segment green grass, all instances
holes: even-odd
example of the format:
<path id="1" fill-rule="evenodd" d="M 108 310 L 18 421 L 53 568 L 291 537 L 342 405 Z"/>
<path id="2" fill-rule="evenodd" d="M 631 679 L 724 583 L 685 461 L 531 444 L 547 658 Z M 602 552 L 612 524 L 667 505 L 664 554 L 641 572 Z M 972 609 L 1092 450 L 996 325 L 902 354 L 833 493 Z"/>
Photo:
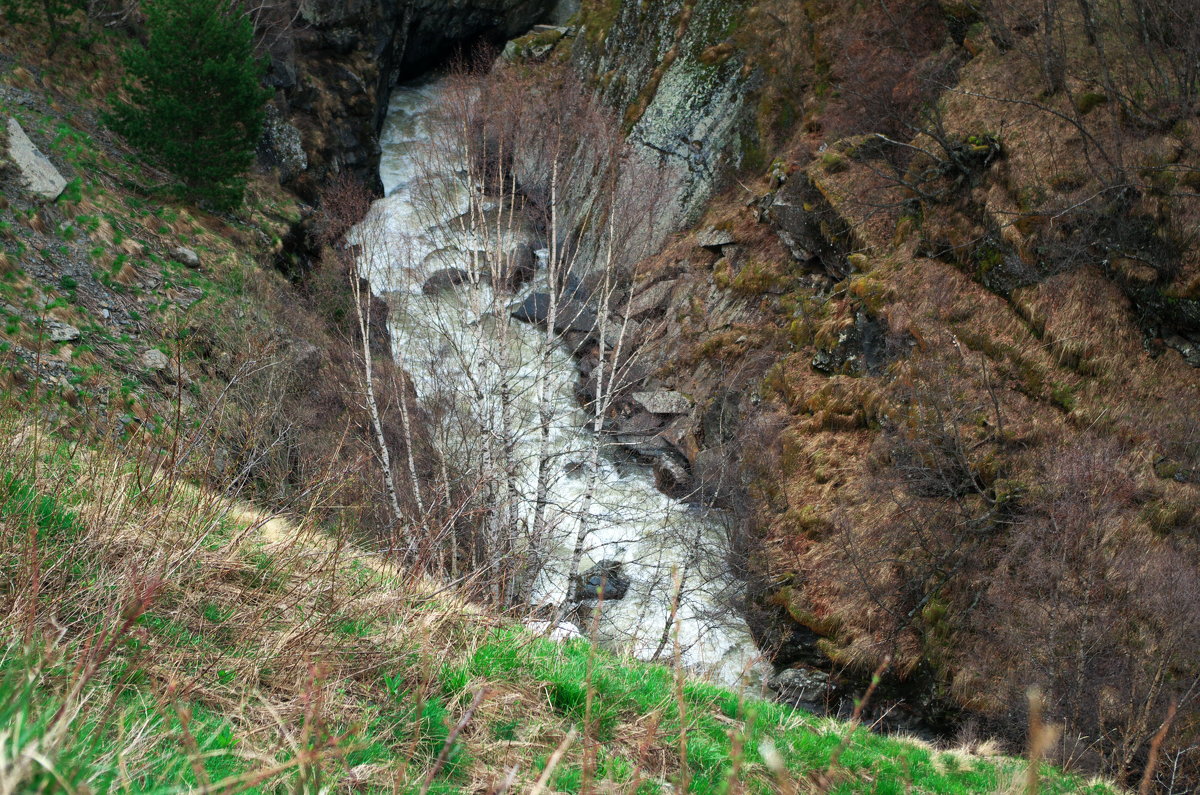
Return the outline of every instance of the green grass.
<path id="1" fill-rule="evenodd" d="M 473 655 L 464 670 L 444 669 L 443 682 L 455 690 L 468 681 L 506 682 L 517 685 L 541 687 L 557 715 L 582 729 L 586 714 L 589 664 L 593 694 L 591 725 L 599 742 L 607 744 L 619 739 L 623 726 L 651 713 L 660 714 L 664 745 L 676 745 L 681 725 L 671 669 L 625 660 L 595 650 L 584 639 L 562 644 L 531 638 L 520 629 L 495 630 Z M 776 703 L 740 697 L 732 690 L 689 679 L 682 688 L 692 792 L 723 792 L 731 773 L 733 736 L 740 732 L 745 756 L 741 773 L 764 792 L 772 789 L 762 754 L 763 743 L 771 742 L 784 759 L 790 773 L 798 778 L 825 769 L 848 729 Z M 1023 767 L 1018 761 L 977 759 L 965 764 L 950 754 L 868 732 L 857 728 L 839 759 L 839 767 L 853 777 L 833 791 L 885 793 L 913 791 L 947 793 L 994 792 L 1004 787 Z M 1047 770 L 1042 793 L 1105 792 L 1109 790 Z M 577 773 L 564 769 L 554 786 L 563 791 L 578 792 Z M 616 766 L 632 763 L 627 757 L 614 757 L 609 764 Z M 731 734 L 731 724 L 743 727 Z"/>
<path id="2" fill-rule="evenodd" d="M 150 694 L 129 688 L 106 693 L 108 704 L 105 710 L 89 710 L 83 720 L 71 725 L 64 745 L 59 748 L 52 765 L 45 757 L 33 762 L 34 771 L 24 782 L 27 792 L 58 792 L 69 791 L 166 793 L 195 788 L 202 777 L 217 782 L 242 773 L 247 764 L 234 753 L 238 741 L 229 723 L 206 706 L 182 701 L 166 712 Z M 62 689 L 46 686 L 47 682 L 71 682 L 74 672 L 58 658 L 44 658 L 35 653 L 24 653 L 12 643 L 0 652 L 0 726 L 5 726 L 10 747 L 36 749 L 62 718 L 58 712 L 68 701 Z M 130 747 L 130 738 L 144 738 L 140 754 L 120 753 Z M 179 742 L 186 735 L 191 742 Z"/>

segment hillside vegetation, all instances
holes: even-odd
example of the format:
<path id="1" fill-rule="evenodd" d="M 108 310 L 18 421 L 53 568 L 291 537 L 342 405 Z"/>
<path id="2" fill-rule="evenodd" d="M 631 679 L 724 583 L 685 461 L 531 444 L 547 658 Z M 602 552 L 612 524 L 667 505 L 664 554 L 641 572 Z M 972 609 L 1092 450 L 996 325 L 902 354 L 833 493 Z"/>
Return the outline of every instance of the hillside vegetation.
<path id="1" fill-rule="evenodd" d="M 91 792 L 251 791 L 490 792 L 526 789 L 539 780 L 552 791 L 656 792 L 672 784 L 689 791 L 1000 792 L 1028 781 L 1026 763 L 889 738 L 692 680 L 675 670 L 617 659 L 582 640 L 556 644 L 471 607 L 346 540 L 346 535 L 272 516 L 191 485 L 172 470 L 147 467 L 119 447 L 97 449 L 74 445 L 9 414 L 0 455 L 0 515 L 3 519 L 5 629 L 0 641 L 0 790 Z M 1045 769 L 1040 792 L 1111 792 L 1111 788 Z"/>
<path id="2" fill-rule="evenodd" d="M 698 488 L 737 508 L 761 542 L 750 566 L 761 572 L 764 633 L 797 665 L 821 661 L 852 684 L 888 658 L 896 690 L 971 731 L 1020 738 L 1026 721 L 1020 694 L 1033 682 L 1046 687 L 1050 713 L 1066 726 L 1058 758 L 1135 783 L 1141 776 L 1155 735 L 1168 728 L 1156 785 L 1169 792 L 1194 786 L 1200 649 L 1200 483 L 1197 450 L 1200 162 L 1196 82 L 1200 25 L 1194 5 L 1127 0 L 806 2 L 686 3 L 680 27 L 718 18 L 717 6 L 733 20 L 705 42 L 710 63 L 735 59 L 759 76 L 756 111 L 726 147 L 741 170 L 692 233 L 673 242 L 645 273 L 639 291 L 668 296 L 639 345 L 660 354 L 655 386 L 684 391 L 699 407 L 672 435 L 697 472 Z M 605 30 L 610 3 L 584 3 L 588 47 L 637 47 L 629 31 Z"/>

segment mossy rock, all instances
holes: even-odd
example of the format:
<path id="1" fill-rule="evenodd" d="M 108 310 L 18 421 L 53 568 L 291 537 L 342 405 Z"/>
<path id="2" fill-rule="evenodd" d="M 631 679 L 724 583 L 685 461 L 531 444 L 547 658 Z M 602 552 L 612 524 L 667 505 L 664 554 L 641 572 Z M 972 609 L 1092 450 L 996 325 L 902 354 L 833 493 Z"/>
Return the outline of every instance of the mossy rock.
<path id="1" fill-rule="evenodd" d="M 538 62 L 546 59 L 567 34 L 567 28 L 551 27 L 536 29 L 525 35 L 509 41 L 506 45 L 501 56 L 505 61 L 511 63 Z"/>
<path id="2" fill-rule="evenodd" d="M 1096 92 L 1083 92 L 1075 97 L 1074 103 L 1077 111 L 1082 115 L 1086 115 L 1101 105 L 1106 104 L 1109 100 L 1105 94 Z"/>

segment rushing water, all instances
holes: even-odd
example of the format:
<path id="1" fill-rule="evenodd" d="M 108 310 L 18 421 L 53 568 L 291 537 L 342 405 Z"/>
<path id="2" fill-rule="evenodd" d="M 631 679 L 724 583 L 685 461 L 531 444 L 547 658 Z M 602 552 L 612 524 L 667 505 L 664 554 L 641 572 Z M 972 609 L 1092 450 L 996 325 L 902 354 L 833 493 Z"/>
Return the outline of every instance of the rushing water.
<path id="1" fill-rule="evenodd" d="M 597 628 L 600 642 L 644 659 L 672 659 L 677 627 L 680 656 L 686 667 L 730 684 L 764 672 L 746 624 L 730 605 L 739 594 L 739 584 L 726 573 L 727 527 L 721 512 L 699 509 L 658 492 L 651 471 L 610 448 L 599 455 L 594 479 L 588 476 L 594 438 L 585 428 L 588 419 L 575 398 L 576 369 L 568 352 L 558 345 L 545 358 L 546 330 L 511 320 L 505 308 L 538 286 L 538 278 L 516 295 L 496 295 L 485 282 L 464 284 L 427 296 L 421 288 L 430 273 L 453 264 L 468 269 L 464 251 L 481 248 L 479 241 L 447 229 L 447 219 L 466 208 L 466 186 L 460 189 L 461 204 L 433 211 L 420 195 L 431 178 L 454 181 L 455 174 L 429 174 L 429 112 L 437 103 L 441 85 L 434 81 L 395 89 L 382 137 L 381 177 L 386 193 L 357 231 L 374 291 L 389 296 L 391 333 L 398 362 L 412 377 L 421 403 L 437 422 L 436 434 L 442 454 L 457 464 L 457 471 L 487 471 L 490 438 L 505 430 L 511 434 L 516 494 L 506 498 L 509 520 L 528 528 L 534 509 L 539 460 L 548 460 L 548 533 L 536 542 L 540 567 L 532 587 L 534 604 L 560 604 L 573 590 L 567 580 L 577 533 L 586 513 L 588 526 L 581 572 L 602 560 L 620 560 L 631 585 L 623 600 L 605 600 Z M 538 394 L 550 395 L 551 414 L 548 444 L 541 438 Z M 679 591 L 676 620 L 671 620 L 673 597 Z M 588 610 L 573 619 L 586 626 Z"/>

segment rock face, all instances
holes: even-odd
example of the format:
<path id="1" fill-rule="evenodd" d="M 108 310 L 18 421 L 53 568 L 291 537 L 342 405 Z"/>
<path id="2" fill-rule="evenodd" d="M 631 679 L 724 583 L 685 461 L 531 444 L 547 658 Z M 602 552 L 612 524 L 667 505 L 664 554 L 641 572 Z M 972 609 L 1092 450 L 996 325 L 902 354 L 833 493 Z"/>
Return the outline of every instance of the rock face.
<path id="1" fill-rule="evenodd" d="M 843 374 L 850 375 L 879 374 L 888 358 L 886 335 L 886 326 L 879 320 L 861 310 L 855 313 L 854 322 L 839 333 L 834 344 L 826 348 L 819 348 L 812 361 L 813 369 L 828 375 Z"/>
<path id="2" fill-rule="evenodd" d="M 268 82 L 277 92 L 259 154 L 262 167 L 279 170 L 281 180 L 310 200 L 326 176 L 347 170 L 372 185 L 377 182 L 378 149 L 377 134 L 384 118 L 389 88 L 461 48 L 466 51 L 483 40 L 498 45 L 542 19 L 554 5 L 550 0 L 290 0 L 277 10 L 281 20 L 291 20 L 287 34 L 270 39 Z"/>
<path id="3" fill-rule="evenodd" d="M 795 261 L 816 270 L 822 270 L 838 280 L 852 273 L 853 268 L 847 254 L 856 247 L 850 227 L 828 203 L 818 188 L 803 177 L 794 177 L 776 192 L 765 197 L 759 213 L 760 218 L 772 227 Z"/>
<path id="4" fill-rule="evenodd" d="M 403 41 L 398 66 L 411 74 L 413 70 L 428 66 L 456 47 L 470 45 L 483 41 L 498 45 L 524 32 L 547 16 L 555 4 L 550 0 L 475 0 L 469 3 L 458 0 L 413 0 L 402 9 L 404 24 L 400 31 Z"/>
<path id="5" fill-rule="evenodd" d="M 308 158 L 304 148 L 302 136 L 299 129 L 287 121 L 275 105 L 268 105 L 262 133 L 257 150 L 260 164 L 269 168 L 278 168 L 281 183 L 287 183 L 299 177 L 308 167 Z"/>
<path id="6" fill-rule="evenodd" d="M 665 0 L 650 4 L 634 0 L 619 0 L 586 7 L 578 18 L 582 25 L 572 49 L 576 70 L 599 85 L 603 99 L 624 116 L 630 141 L 638 145 L 647 160 L 665 163 L 673 178 L 672 198 L 659 208 L 658 233 L 665 236 L 683 223 L 695 219 L 729 167 L 740 164 L 747 136 L 752 136 L 753 115 L 744 107 L 755 77 L 743 70 L 743 61 L 727 40 L 728 32 L 737 27 L 744 9 L 738 4 L 717 0 Z"/>
<path id="7" fill-rule="evenodd" d="M 623 563 L 613 560 L 603 560 L 578 576 L 574 597 L 576 601 L 600 598 L 607 600 L 619 600 L 625 596 L 630 585 L 630 580 L 622 574 Z"/>
<path id="8" fill-rule="evenodd" d="M 11 161 L 19 172 L 21 184 L 25 190 L 43 199 L 51 201 L 58 198 L 67 185 L 67 181 L 59 172 L 47 157 L 39 151 L 16 120 L 9 117 L 6 128 L 8 142 L 7 149 L 7 159 Z"/>

